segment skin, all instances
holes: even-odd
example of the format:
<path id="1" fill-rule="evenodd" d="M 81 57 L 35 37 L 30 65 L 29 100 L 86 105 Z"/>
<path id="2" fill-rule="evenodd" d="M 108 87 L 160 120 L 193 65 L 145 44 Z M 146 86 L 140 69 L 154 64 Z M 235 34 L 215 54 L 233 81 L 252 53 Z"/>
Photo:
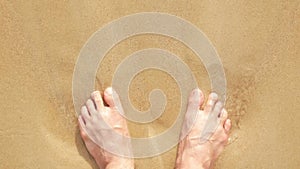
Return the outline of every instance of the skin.
<path id="1" fill-rule="evenodd" d="M 199 109 L 204 102 L 204 94 L 198 89 L 194 89 L 189 98 L 189 102 L 186 114 L 197 113 L 196 120 L 194 124 L 186 137 L 183 138 L 178 147 L 177 158 L 175 166 L 176 169 L 206 169 L 211 168 L 213 164 L 224 148 L 228 141 L 231 124 L 226 111 L 223 107 L 223 104 L 218 100 L 218 96 L 214 93 L 210 94 L 210 95 L 203 111 Z M 89 152 L 93 157 L 101 169 L 134 169 L 134 160 L 118 156 L 106 151 L 93 142 L 89 135 L 96 141 L 109 140 L 115 144 L 116 148 L 122 148 L 127 151 L 131 152 L 131 147 L 127 146 L 122 146 L 123 142 L 112 137 L 107 136 L 104 134 L 100 134 L 103 126 L 99 125 L 102 119 L 115 131 L 125 136 L 129 136 L 126 120 L 120 115 L 121 110 L 116 108 L 117 104 L 119 108 L 121 104 L 118 95 L 109 86 L 104 93 L 104 101 L 109 106 L 104 106 L 102 97 L 99 91 L 96 91 L 91 94 L 91 99 L 88 99 L 85 105 L 81 110 L 81 114 L 78 118 L 81 136 Z M 202 132 L 208 118 L 211 113 L 216 113 L 217 115 L 215 121 L 217 121 L 216 128 L 212 134 L 204 140 L 200 141 L 200 134 Z M 188 126 L 188 117 L 186 116 L 184 127 Z M 112 99 L 112 93 L 114 92 L 114 99 Z"/>
<path id="2" fill-rule="evenodd" d="M 134 160 L 118 156 L 106 151 L 93 142 L 90 137 L 91 135 L 98 143 L 97 137 L 102 126 L 100 124 L 99 116 L 101 116 L 106 123 L 114 130 L 120 134 L 125 136 L 129 136 L 126 120 L 120 115 L 116 105 L 120 104 L 119 97 L 115 94 L 113 100 L 112 96 L 113 88 L 107 88 L 104 93 L 104 101 L 109 106 L 104 106 L 102 98 L 100 92 L 96 91 L 91 94 L 91 99 L 88 99 L 85 105 L 81 110 L 81 114 L 78 118 L 81 133 L 80 131 L 81 136 L 85 143 L 86 147 L 89 152 L 93 157 L 98 165 L 102 169 L 134 169 Z M 123 144 L 120 140 L 115 140 L 111 137 L 108 137 L 104 140 L 110 140 L 110 142 L 115 143 L 116 149 Z M 89 137 L 87 134 L 89 133 Z"/>
<path id="3" fill-rule="evenodd" d="M 190 111 L 198 113 L 195 123 L 191 130 L 185 138 L 179 143 L 177 155 L 176 165 L 175 169 L 207 169 L 211 168 L 219 155 L 220 155 L 227 143 L 229 138 L 229 133 L 231 126 L 231 122 L 228 118 L 227 112 L 223 107 L 223 102 L 218 101 L 218 97 L 216 93 L 211 93 L 205 106 L 203 110 L 199 109 L 204 102 L 204 97 L 203 93 L 199 89 L 195 89 L 191 94 L 189 98 L 189 102 L 187 110 L 187 115 Z M 209 116 L 212 113 L 218 113 L 215 120 L 219 123 L 216 123 L 216 128 L 213 133 L 209 137 L 202 141 L 200 141 L 200 136 Z"/>

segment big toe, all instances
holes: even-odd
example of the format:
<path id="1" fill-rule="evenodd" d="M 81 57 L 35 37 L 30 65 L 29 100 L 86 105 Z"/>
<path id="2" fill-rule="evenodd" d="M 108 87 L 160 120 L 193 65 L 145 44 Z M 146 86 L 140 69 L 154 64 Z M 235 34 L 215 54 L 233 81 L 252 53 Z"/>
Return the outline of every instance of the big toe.
<path id="1" fill-rule="evenodd" d="M 204 96 L 202 91 L 198 88 L 197 88 L 193 90 L 190 95 L 189 98 L 188 102 L 187 113 L 193 111 L 194 113 L 194 111 L 198 112 L 199 109 L 202 104 L 203 104 L 204 100 Z"/>
<path id="2" fill-rule="evenodd" d="M 104 99 L 107 104 L 111 107 L 119 106 L 117 105 L 120 104 L 119 96 L 116 92 L 112 87 L 108 87 L 104 92 Z"/>
<path id="3" fill-rule="evenodd" d="M 107 114 L 107 118 L 109 118 L 112 126 L 113 126 L 114 129 L 119 129 L 123 128 L 122 131 L 123 129 L 127 130 L 126 125 L 126 120 L 120 115 L 124 114 L 122 106 L 120 101 L 119 96 L 113 88 L 109 87 L 104 91 L 104 99 L 107 104 L 108 104 L 112 111 L 110 112 L 112 113 Z"/>
<path id="4" fill-rule="evenodd" d="M 204 98 L 203 92 L 199 89 L 197 88 L 192 91 L 189 97 L 187 109 L 185 116 L 184 124 L 182 129 L 181 136 L 182 137 L 183 137 L 188 133 L 190 132 L 190 129 L 194 130 L 196 129 L 192 129 L 196 119 L 197 115 L 197 114 L 199 111 L 200 106 L 203 104 Z"/>

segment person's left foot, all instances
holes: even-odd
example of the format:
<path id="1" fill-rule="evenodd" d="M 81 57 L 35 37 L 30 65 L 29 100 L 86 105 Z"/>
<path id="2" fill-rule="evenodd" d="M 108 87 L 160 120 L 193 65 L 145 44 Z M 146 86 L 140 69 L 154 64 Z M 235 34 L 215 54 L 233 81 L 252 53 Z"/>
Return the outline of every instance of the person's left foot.
<path id="1" fill-rule="evenodd" d="M 91 135 L 97 137 L 101 136 L 105 137 L 105 135 L 102 135 L 98 132 L 102 130 L 101 119 L 102 119 L 115 131 L 124 136 L 129 136 L 126 120 L 121 116 L 119 111 L 116 107 L 116 105 L 121 106 L 121 104 L 118 96 L 112 88 L 107 88 L 104 93 L 104 101 L 110 106 L 104 106 L 102 98 L 100 92 L 96 91 L 91 94 L 91 99 L 88 99 L 85 106 L 83 106 L 81 110 L 81 114 L 78 118 L 82 139 L 83 139 L 87 149 L 94 158 L 100 168 L 127 169 L 134 168 L 134 164 L 133 159 L 118 156 L 111 153 L 105 150 L 92 141 L 90 137 Z M 119 139 L 114 140 L 114 137 L 110 137 L 108 138 L 99 138 L 116 145 L 115 149 L 118 149 L 122 144 Z M 130 146 L 125 146 L 126 148 L 130 148 Z M 114 100 L 113 97 L 113 91 L 114 93 Z M 126 150 L 129 152 L 132 150 Z"/>
<path id="2" fill-rule="evenodd" d="M 215 161 L 221 153 L 226 145 L 228 141 L 230 128 L 231 128 L 231 122 L 228 118 L 227 111 L 223 107 L 223 103 L 218 100 L 218 95 L 215 93 L 211 93 L 205 106 L 204 110 L 200 110 L 200 106 L 204 103 L 204 96 L 201 90 L 195 89 L 191 94 L 189 98 L 189 102 L 186 115 L 193 113 L 197 114 L 195 122 L 190 131 L 184 139 L 179 143 L 175 169 L 207 169 L 212 167 Z M 215 126 L 209 130 L 209 134 L 207 136 L 204 130 L 207 123 L 210 115 L 214 115 L 211 122 L 217 122 Z M 190 121 L 187 117 L 185 120 L 184 126 L 187 126 Z M 205 138 L 201 135 L 204 133 Z M 184 129 L 183 132 L 187 132 Z"/>

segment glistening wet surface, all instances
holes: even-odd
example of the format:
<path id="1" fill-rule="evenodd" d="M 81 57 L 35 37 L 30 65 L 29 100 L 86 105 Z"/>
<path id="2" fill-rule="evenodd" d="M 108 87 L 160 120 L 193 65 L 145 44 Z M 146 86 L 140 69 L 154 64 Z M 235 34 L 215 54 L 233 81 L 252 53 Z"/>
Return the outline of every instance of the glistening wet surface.
<path id="1" fill-rule="evenodd" d="M 226 107 L 234 124 L 231 135 L 232 140 L 216 164 L 216 168 L 273 168 L 297 168 L 300 164 L 299 132 L 300 128 L 299 117 L 299 60 L 299 18 L 299 1 L 226 1 L 222 2 L 204 1 L 175 2 L 147 1 L 124 1 L 117 3 L 110 1 L 91 2 L 63 1 L 58 2 L 34 1 L 18 2 L 0 1 L 0 9 L 1 92 L 1 102 L 2 114 L 0 132 L 1 142 L 0 168 L 55 168 L 63 166 L 63 168 L 97 168 L 88 154 L 78 134 L 77 123 L 73 107 L 71 90 L 73 69 L 80 49 L 91 35 L 106 23 L 128 14 L 147 11 L 165 12 L 179 16 L 191 22 L 203 31 L 212 42 L 219 54 L 225 70 L 227 81 L 227 98 Z M 206 72 L 201 62 L 190 49 L 174 39 L 156 35 L 142 35 L 129 38 L 116 46 L 106 55 L 97 73 L 96 87 L 101 90 L 110 85 L 114 71 L 119 63 L 132 52 L 149 47 L 166 49 L 179 56 L 190 68 L 194 74 L 200 87 L 207 95 L 210 91 L 210 83 Z M 178 87 L 175 80 L 166 73 L 155 70 L 147 70 L 139 74 L 133 79 L 129 92 L 130 98 L 136 108 L 143 111 L 149 109 L 148 94 L 154 88 L 161 88 L 166 94 L 168 103 L 162 117 L 148 125 L 129 123 L 130 132 L 136 137 L 146 137 L 158 134 L 170 127 L 177 116 L 180 102 Z M 136 160 L 136 168 L 173 168 L 176 154 L 176 147 L 171 150 L 154 158 Z"/>

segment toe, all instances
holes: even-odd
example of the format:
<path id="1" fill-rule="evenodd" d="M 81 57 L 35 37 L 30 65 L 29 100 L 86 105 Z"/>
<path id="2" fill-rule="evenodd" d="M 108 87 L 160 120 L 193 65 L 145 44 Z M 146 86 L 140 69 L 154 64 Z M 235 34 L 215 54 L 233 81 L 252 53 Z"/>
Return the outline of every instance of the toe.
<path id="1" fill-rule="evenodd" d="M 81 128 L 81 127 L 86 125 L 86 123 L 83 117 L 81 116 L 83 115 L 79 115 L 78 119 L 80 130 Z"/>
<path id="2" fill-rule="evenodd" d="M 220 117 L 222 113 L 223 107 L 223 103 L 221 101 L 217 101 L 214 107 L 212 112 L 214 113 L 215 117 Z"/>
<path id="3" fill-rule="evenodd" d="M 231 128 L 231 120 L 229 119 L 227 119 L 224 124 L 224 128 L 227 134 L 230 130 Z"/>
<path id="4" fill-rule="evenodd" d="M 90 119 L 90 115 L 86 106 L 83 106 L 81 109 L 81 114 L 79 118 L 80 120 L 80 117 L 84 119 L 82 119 L 84 123 L 85 125 L 86 123 L 86 121 Z"/>
<path id="5" fill-rule="evenodd" d="M 90 99 L 88 99 L 86 103 L 87 111 L 88 109 L 89 114 L 92 115 L 96 110 L 94 102 Z"/>
<path id="6" fill-rule="evenodd" d="M 88 138 L 88 137 L 86 133 L 82 130 L 81 129 L 80 134 L 81 136 L 83 140 L 89 139 Z"/>
<path id="7" fill-rule="evenodd" d="M 209 96 L 207 103 L 204 109 L 204 112 L 208 113 L 212 112 L 213 109 L 218 99 L 218 95 L 215 93 L 211 93 Z"/>
<path id="8" fill-rule="evenodd" d="M 197 114 L 199 111 L 200 106 L 202 105 L 204 100 L 204 96 L 201 90 L 197 88 L 192 91 L 189 97 L 187 109 L 185 116 L 184 124 L 182 130 L 181 137 L 185 136 L 185 134 L 189 132 L 189 131 L 193 125 L 197 116 Z"/>
<path id="9" fill-rule="evenodd" d="M 120 103 L 119 97 L 117 93 L 111 88 L 113 87 L 108 87 L 104 92 L 104 99 L 107 104 L 111 107 L 114 107 Z"/>
<path id="10" fill-rule="evenodd" d="M 221 124 L 224 124 L 228 117 L 228 111 L 227 113 L 226 109 L 223 108 L 221 113 L 220 116 Z"/>
<path id="11" fill-rule="evenodd" d="M 83 117 L 80 115 L 78 118 L 79 125 L 80 133 L 81 136 L 84 140 L 88 138 L 87 134 L 85 133 L 83 127 L 84 129 L 85 123 Z"/>
<path id="12" fill-rule="evenodd" d="M 200 107 L 203 103 L 204 99 L 203 93 L 199 88 L 195 88 L 197 89 L 194 89 L 191 93 L 189 97 L 189 101 L 187 111 L 195 111 L 196 109 L 196 113 L 198 111 Z"/>
<path id="13" fill-rule="evenodd" d="M 103 102 L 101 95 L 99 91 L 94 91 L 91 95 L 91 97 L 94 102 L 96 106 L 96 109 L 99 110 L 100 110 L 104 107 Z"/>

